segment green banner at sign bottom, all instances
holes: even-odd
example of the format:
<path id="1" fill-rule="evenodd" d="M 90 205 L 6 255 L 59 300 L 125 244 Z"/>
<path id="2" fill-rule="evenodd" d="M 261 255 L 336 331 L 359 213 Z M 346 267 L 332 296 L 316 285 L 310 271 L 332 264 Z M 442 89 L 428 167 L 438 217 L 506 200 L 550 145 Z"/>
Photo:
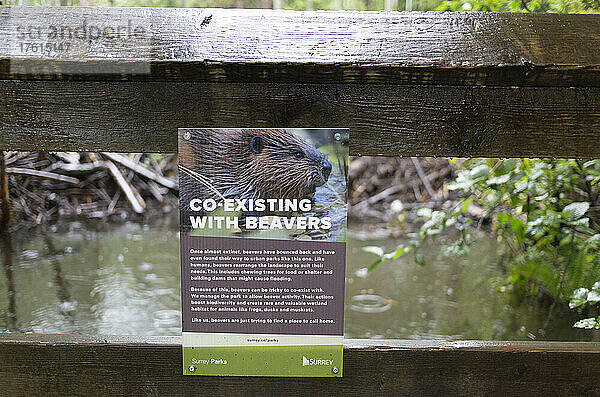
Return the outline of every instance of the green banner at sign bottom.
<path id="1" fill-rule="evenodd" d="M 231 347 L 183 347 L 183 375 L 253 376 L 323 377 L 342 377 L 343 345 L 304 345 L 302 346 L 253 346 Z"/>

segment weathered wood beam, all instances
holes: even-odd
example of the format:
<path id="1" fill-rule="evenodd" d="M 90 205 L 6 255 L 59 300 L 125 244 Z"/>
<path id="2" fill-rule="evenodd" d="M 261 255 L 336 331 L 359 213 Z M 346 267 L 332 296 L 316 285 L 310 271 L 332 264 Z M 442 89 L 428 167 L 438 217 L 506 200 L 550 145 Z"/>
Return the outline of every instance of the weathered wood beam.
<path id="1" fill-rule="evenodd" d="M 0 7 L 0 79 L 32 79 L 135 80 L 231 82 L 362 83 L 533 86 L 600 86 L 600 15 L 485 13 L 455 13 L 311 12 L 252 10 L 123 8 L 69 8 L 68 12 L 59 7 Z M 29 42 L 68 43 L 59 53 L 26 47 Z M 53 32 L 58 32 L 58 38 L 44 39 Z"/>
<path id="2" fill-rule="evenodd" d="M 168 82 L 96 82 L 0 81 L 0 149 L 61 151 L 176 152 L 177 127 L 348 127 L 352 130 L 351 154 L 363 155 L 526 157 L 546 156 L 565 157 L 600 157 L 600 88 L 419 86 L 400 86 L 388 84 L 299 84 Z"/>
<path id="3" fill-rule="evenodd" d="M 598 395 L 600 347 L 597 343 L 525 342 L 452 342 L 381 340 L 346 340 L 344 352 L 344 378 L 314 378 L 216 377 L 182 376 L 181 343 L 180 337 L 134 337 L 0 334 L 0 389 L 16 395 L 239 395 L 242 389 L 245 395 L 280 395 L 297 396 L 309 394 L 315 396 L 382 395 L 437 395 L 450 396 L 467 394 L 477 396 L 501 395 L 536 396 L 559 395 Z"/>
<path id="4" fill-rule="evenodd" d="M 348 127 L 352 128 L 351 153 L 417 156 L 529 156 L 600 157 L 600 15 L 512 14 L 297 12 L 250 10 L 99 8 L 0 7 L 0 90 L 0 148 L 27 150 L 176 151 L 175 129 L 182 126 L 259 127 Z M 59 36 L 49 42 L 69 44 L 59 54 L 28 50 L 22 45 L 53 33 Z"/>

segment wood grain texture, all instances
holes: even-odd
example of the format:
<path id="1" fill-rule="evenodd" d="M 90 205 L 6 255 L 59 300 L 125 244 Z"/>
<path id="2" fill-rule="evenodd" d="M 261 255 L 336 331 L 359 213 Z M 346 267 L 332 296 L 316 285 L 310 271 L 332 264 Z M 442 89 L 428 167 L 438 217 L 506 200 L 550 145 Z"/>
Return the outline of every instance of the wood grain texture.
<path id="1" fill-rule="evenodd" d="M 413 12 L 409 13 L 359 12 L 306 12 L 253 10 L 122 8 L 69 8 L 68 12 L 58 7 L 0 7 L 0 79 L 51 79 L 254 82 L 427 84 L 529 86 L 600 86 L 600 15 Z M 53 29 L 75 33 L 75 37 L 50 42 L 70 42 L 70 48 L 58 56 L 22 50 L 21 43 L 35 42 L 39 31 L 45 38 Z M 97 35 L 106 28 L 111 32 L 107 35 Z"/>
<path id="2" fill-rule="evenodd" d="M 527 157 L 600 157 L 600 88 L 473 87 L 330 84 L 248 84 L 137 82 L 78 82 L 0 81 L 0 149 L 141 152 L 176 152 L 177 127 L 348 127 L 352 130 L 351 153 L 357 155 Z"/>
<path id="3" fill-rule="evenodd" d="M 597 364 L 600 357 L 600 346 L 596 343 L 524 342 L 451 342 L 346 340 L 344 352 L 344 377 L 324 379 L 314 378 L 263 378 L 182 376 L 181 341 L 179 337 L 122 337 L 0 334 L 0 390 L 11 391 L 10 395 L 103 395 L 159 396 L 166 395 L 235 395 L 342 396 L 355 395 L 376 396 L 419 395 L 438 396 L 470 395 L 479 396 L 504 395 L 535 396 L 562 395 L 600 396 L 600 368 Z"/>

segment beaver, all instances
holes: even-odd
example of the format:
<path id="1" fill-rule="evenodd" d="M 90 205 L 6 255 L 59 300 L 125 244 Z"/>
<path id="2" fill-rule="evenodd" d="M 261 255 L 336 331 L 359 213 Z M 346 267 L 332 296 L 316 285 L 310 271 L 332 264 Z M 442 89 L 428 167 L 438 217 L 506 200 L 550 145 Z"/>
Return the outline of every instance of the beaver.
<path id="1" fill-rule="evenodd" d="M 299 199 L 312 198 L 317 187 L 324 185 L 332 172 L 332 164 L 318 149 L 305 139 L 286 129 L 191 129 L 183 132 L 189 134 L 189 140 L 181 139 L 179 148 L 181 209 L 182 213 L 188 210 L 189 200 L 193 198 L 221 200 L 227 198 L 245 199 L 270 198 Z"/>

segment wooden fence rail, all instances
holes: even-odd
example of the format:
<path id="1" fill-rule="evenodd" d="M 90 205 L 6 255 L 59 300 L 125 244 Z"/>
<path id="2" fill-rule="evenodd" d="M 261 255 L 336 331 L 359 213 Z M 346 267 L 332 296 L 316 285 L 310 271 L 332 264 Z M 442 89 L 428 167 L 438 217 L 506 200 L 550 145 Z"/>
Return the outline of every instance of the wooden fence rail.
<path id="1" fill-rule="evenodd" d="M 352 129 L 351 153 L 367 155 L 600 157 L 600 15 L 464 13 L 298 12 L 255 10 L 150 9 L 96 8 L 29 8 L 1 7 L 0 16 L 0 149 L 53 150 L 176 151 L 176 127 L 348 127 Z M 47 54 L 28 44 L 42 43 L 54 31 L 50 43 L 64 43 L 63 51 Z"/>
<path id="2" fill-rule="evenodd" d="M 521 396 L 530 395 L 591 396 L 600 394 L 600 350 L 597 343 L 507 342 L 451 342 L 380 340 L 346 340 L 344 352 L 344 377 L 321 379 L 310 378 L 186 377 L 182 376 L 181 341 L 180 337 L 141 337 L 38 335 L 20 335 L 0 334 L 0 390 L 26 395 L 138 395 L 161 396 L 187 395 L 218 396 L 224 395 L 349 396 L 353 395 L 380 396 L 412 395 L 416 396 L 489 395 Z"/>
<path id="3" fill-rule="evenodd" d="M 61 150 L 175 152 L 177 127 L 348 127 L 352 129 L 351 153 L 363 155 L 600 157 L 600 19 L 599 15 L 304 12 L 244 10 L 0 7 L 0 150 Z M 600 343 L 346 341 L 343 379 L 182 377 L 180 338 L 97 337 L 0 334 L 0 394 L 34 395 L 198 395 L 245 394 L 330 395 L 545 395 L 600 395 Z M 66 45 L 40 52 L 42 41 Z M 54 30 L 59 37 L 39 38 Z"/>

